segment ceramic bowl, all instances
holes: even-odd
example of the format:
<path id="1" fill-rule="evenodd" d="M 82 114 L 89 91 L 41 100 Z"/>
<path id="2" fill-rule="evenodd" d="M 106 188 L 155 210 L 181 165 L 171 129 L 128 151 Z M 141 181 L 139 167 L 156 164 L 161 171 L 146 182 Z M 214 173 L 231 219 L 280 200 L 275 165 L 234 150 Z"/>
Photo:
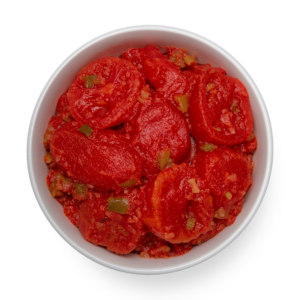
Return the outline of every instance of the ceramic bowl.
<path id="1" fill-rule="evenodd" d="M 273 151 L 272 134 L 271 126 L 267 110 L 262 97 L 253 80 L 242 66 L 232 56 L 219 46 L 205 38 L 194 33 L 175 28 L 160 26 L 137 26 L 117 30 L 98 37 L 84 45 L 73 53 L 58 67 L 45 86 L 36 104 L 31 121 L 28 136 L 27 154 L 29 175 L 36 198 L 43 212 L 56 231 L 73 247 L 87 257 L 100 264 L 116 270 L 140 274 L 158 274 L 178 271 L 193 266 L 206 260 L 219 252 L 232 242 L 247 226 L 260 206 L 267 188 L 271 172 Z M 79 70 L 92 61 L 104 56 L 118 56 L 129 48 L 143 47 L 148 44 L 181 47 L 187 49 L 190 54 L 195 54 L 201 63 L 209 63 L 214 66 L 221 67 L 226 70 L 228 75 L 239 78 L 245 85 L 249 93 L 251 106 L 254 119 L 254 128 L 258 143 L 258 149 L 254 154 L 255 167 L 253 175 L 254 184 L 246 196 L 242 212 L 237 218 L 235 223 L 207 242 L 195 247 L 187 254 L 179 257 L 167 259 L 143 259 L 134 253 L 125 256 L 117 255 L 101 247 L 96 246 L 84 240 L 77 228 L 72 225 L 64 215 L 60 204 L 51 197 L 45 182 L 48 168 L 42 159 L 46 152 L 42 142 L 49 118 L 54 114 L 57 101 L 60 95 L 65 92 Z"/>

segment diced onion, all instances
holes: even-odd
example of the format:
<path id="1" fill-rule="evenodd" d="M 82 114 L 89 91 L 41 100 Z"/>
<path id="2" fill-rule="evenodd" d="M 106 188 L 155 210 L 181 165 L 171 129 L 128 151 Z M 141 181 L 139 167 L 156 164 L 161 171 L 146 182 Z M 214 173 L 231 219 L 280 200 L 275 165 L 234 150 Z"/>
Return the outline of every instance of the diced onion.
<path id="1" fill-rule="evenodd" d="M 195 178 L 191 178 L 193 179 L 189 179 L 188 182 L 192 187 L 192 193 L 200 193 L 200 190 L 195 180 Z"/>
<path id="2" fill-rule="evenodd" d="M 230 192 L 226 192 L 225 195 L 225 196 L 229 201 L 232 197 L 232 194 Z"/>

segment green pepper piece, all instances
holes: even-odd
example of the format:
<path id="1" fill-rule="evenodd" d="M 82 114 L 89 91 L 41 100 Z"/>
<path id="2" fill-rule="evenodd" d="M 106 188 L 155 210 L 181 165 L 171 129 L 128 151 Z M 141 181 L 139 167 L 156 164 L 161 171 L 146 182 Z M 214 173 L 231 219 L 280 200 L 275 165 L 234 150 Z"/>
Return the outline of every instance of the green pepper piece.
<path id="1" fill-rule="evenodd" d="M 90 88 L 89 89 L 94 87 L 94 83 L 96 83 L 97 75 L 93 74 L 95 75 L 88 75 L 84 76 L 85 84 L 86 88 Z"/>
<path id="2" fill-rule="evenodd" d="M 215 146 L 213 144 L 209 143 L 206 142 L 206 143 L 201 146 L 200 145 L 200 149 L 201 149 L 206 152 L 212 152 L 215 148 Z"/>
<path id="3" fill-rule="evenodd" d="M 251 133 L 251 134 L 248 141 L 250 141 L 254 139 L 255 137 L 254 133 Z"/>
<path id="4" fill-rule="evenodd" d="M 85 124 L 78 130 L 84 134 L 88 137 L 89 137 L 91 136 L 93 131 L 92 128 L 91 128 L 87 125 Z"/>
<path id="5" fill-rule="evenodd" d="M 83 195 L 84 199 L 85 198 L 87 197 L 86 192 L 86 186 L 84 184 L 76 183 L 75 184 L 75 191 L 76 195 Z"/>
<path id="6" fill-rule="evenodd" d="M 138 183 L 138 179 L 137 178 L 133 178 L 129 180 L 124 183 L 123 183 L 119 185 L 123 188 L 128 188 L 137 184 Z"/>
<path id="7" fill-rule="evenodd" d="M 170 157 L 170 150 L 167 148 L 163 150 L 157 155 L 157 163 L 158 167 L 160 170 L 161 171 L 166 168 L 173 166 L 174 164 L 171 158 Z"/>
<path id="8" fill-rule="evenodd" d="M 128 207 L 128 202 L 127 198 L 118 196 L 116 197 L 109 197 L 108 200 L 108 205 L 107 210 L 118 213 L 122 214 L 126 214 Z"/>

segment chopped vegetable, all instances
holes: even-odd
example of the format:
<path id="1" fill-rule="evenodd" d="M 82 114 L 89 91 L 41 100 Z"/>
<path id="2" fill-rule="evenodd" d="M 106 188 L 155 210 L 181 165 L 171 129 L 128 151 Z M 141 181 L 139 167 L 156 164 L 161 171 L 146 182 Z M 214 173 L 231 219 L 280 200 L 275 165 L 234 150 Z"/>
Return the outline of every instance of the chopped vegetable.
<path id="1" fill-rule="evenodd" d="M 167 148 L 159 152 L 159 154 L 157 156 L 157 164 L 161 172 L 164 168 L 165 169 L 174 165 L 174 164 L 171 158 L 170 157 L 170 152 L 169 148 Z"/>
<path id="2" fill-rule="evenodd" d="M 61 191 L 57 190 L 56 186 L 57 182 L 56 180 L 52 182 L 48 189 L 49 189 L 50 192 L 53 198 L 58 196 L 62 196 L 64 194 Z"/>
<path id="3" fill-rule="evenodd" d="M 251 134 L 248 141 L 250 141 L 254 139 L 255 137 L 254 133 L 251 133 Z"/>
<path id="4" fill-rule="evenodd" d="M 75 184 L 75 189 L 76 195 L 82 195 L 84 199 L 87 197 L 86 192 L 86 186 L 84 184 L 76 183 Z"/>
<path id="5" fill-rule="evenodd" d="M 208 83 L 206 88 L 206 92 L 208 92 L 215 88 L 215 84 L 213 83 Z"/>
<path id="6" fill-rule="evenodd" d="M 84 76 L 84 79 L 86 88 L 93 88 L 95 83 L 98 83 L 97 79 L 97 75 L 93 74 L 95 75 L 88 75 Z"/>
<path id="7" fill-rule="evenodd" d="M 138 183 L 138 179 L 137 178 L 133 178 L 129 180 L 124 183 L 123 183 L 119 185 L 123 188 L 128 188 L 137 184 Z"/>
<path id="8" fill-rule="evenodd" d="M 232 197 L 232 194 L 230 192 L 226 192 L 225 195 L 225 196 L 229 201 Z"/>
<path id="9" fill-rule="evenodd" d="M 128 232 L 124 229 L 125 228 L 120 225 L 118 225 L 118 229 L 120 233 L 121 233 L 125 236 L 128 236 Z"/>
<path id="10" fill-rule="evenodd" d="M 167 49 L 169 53 L 169 58 L 177 67 L 181 68 L 185 68 L 186 66 L 186 65 L 184 61 L 184 56 L 186 55 L 186 51 L 185 49 L 172 47 L 167 47 Z"/>
<path id="11" fill-rule="evenodd" d="M 44 157 L 44 159 L 45 163 L 49 164 L 53 161 L 53 157 L 52 157 L 51 153 L 47 153 Z"/>
<path id="12" fill-rule="evenodd" d="M 178 108 L 180 109 L 182 113 L 184 113 L 188 111 L 189 103 L 188 104 L 188 99 L 187 95 L 179 95 L 174 97 L 175 101 L 179 104 Z"/>
<path id="13" fill-rule="evenodd" d="M 194 230 L 193 229 L 195 225 L 195 219 L 188 219 L 186 223 L 186 228 L 190 230 Z"/>
<path id="14" fill-rule="evenodd" d="M 196 61 L 194 57 L 190 55 L 188 55 L 184 57 L 184 62 L 189 66 L 196 65 Z"/>
<path id="15" fill-rule="evenodd" d="M 192 193 L 200 193 L 200 190 L 195 180 L 195 178 L 191 178 L 193 179 L 189 179 L 188 182 L 192 187 Z"/>
<path id="16" fill-rule="evenodd" d="M 207 143 L 204 143 L 201 147 L 200 145 L 200 149 L 201 149 L 206 152 L 212 152 L 215 148 L 215 146 L 213 144 L 209 143 L 205 142 Z"/>
<path id="17" fill-rule="evenodd" d="M 216 211 L 215 212 L 214 218 L 221 219 L 226 219 L 228 216 L 228 211 L 227 211 L 222 207 L 220 208 Z"/>
<path id="18" fill-rule="evenodd" d="M 221 128 L 217 127 L 213 128 L 217 131 L 221 132 L 222 131 Z"/>
<path id="19" fill-rule="evenodd" d="M 240 109 L 238 107 L 238 103 L 235 101 L 234 101 L 230 108 L 231 111 L 235 113 L 241 112 L 240 111 Z"/>
<path id="20" fill-rule="evenodd" d="M 118 196 L 116 197 L 110 197 L 108 200 L 108 205 L 107 210 L 118 213 L 122 214 L 126 214 L 128 207 L 128 202 L 127 198 Z"/>
<path id="21" fill-rule="evenodd" d="M 88 137 L 90 137 L 93 131 L 92 128 L 91 128 L 87 125 L 85 124 L 78 130 L 87 136 Z"/>

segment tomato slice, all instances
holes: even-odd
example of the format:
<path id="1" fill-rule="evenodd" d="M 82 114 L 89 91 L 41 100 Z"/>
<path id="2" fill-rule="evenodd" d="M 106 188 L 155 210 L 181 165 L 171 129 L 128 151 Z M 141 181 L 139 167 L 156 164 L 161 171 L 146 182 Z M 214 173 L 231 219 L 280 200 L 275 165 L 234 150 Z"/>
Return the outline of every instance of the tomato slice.
<path id="1" fill-rule="evenodd" d="M 184 163 L 164 170 L 154 179 L 150 180 L 147 184 L 144 191 L 145 195 L 146 207 L 143 220 L 151 232 L 157 236 L 166 240 L 172 243 L 186 243 L 200 235 L 208 232 L 211 228 L 211 223 L 214 213 L 212 199 L 209 194 L 209 190 L 205 189 L 203 184 L 197 174 L 195 169 L 190 167 Z"/>
<path id="2" fill-rule="evenodd" d="M 88 241 L 96 245 L 101 245 L 107 247 L 108 250 L 121 254 L 126 254 L 134 250 L 139 244 L 142 237 L 146 232 L 146 228 L 141 221 L 142 209 L 142 205 L 143 203 L 139 196 L 140 192 L 136 189 L 132 189 L 126 193 L 121 193 L 117 195 L 104 193 L 96 194 L 81 205 L 79 212 L 78 226 L 84 238 Z M 120 199 L 119 204 L 112 207 L 109 206 L 113 200 L 112 199 Z M 118 211 L 121 201 L 123 201 L 122 209 Z"/>
<path id="3" fill-rule="evenodd" d="M 196 81 L 190 98 L 189 107 L 189 118 L 191 126 L 191 132 L 194 138 L 199 141 L 205 141 L 212 142 L 218 145 L 230 146 L 238 144 L 249 140 L 251 134 L 253 130 L 253 119 L 251 111 L 248 92 L 244 86 L 237 78 L 233 78 L 225 75 L 223 70 L 214 68 L 209 66 L 199 66 L 192 68 L 193 72 L 185 72 L 185 76 L 193 77 Z"/>
<path id="4" fill-rule="evenodd" d="M 131 110 L 136 103 L 143 83 L 138 71 L 130 62 L 116 57 L 105 57 L 91 63 L 80 71 L 71 85 L 68 92 L 68 96 L 72 115 L 77 120 L 85 123 L 94 129 L 102 129 L 118 125 L 125 121 L 129 118 Z"/>

